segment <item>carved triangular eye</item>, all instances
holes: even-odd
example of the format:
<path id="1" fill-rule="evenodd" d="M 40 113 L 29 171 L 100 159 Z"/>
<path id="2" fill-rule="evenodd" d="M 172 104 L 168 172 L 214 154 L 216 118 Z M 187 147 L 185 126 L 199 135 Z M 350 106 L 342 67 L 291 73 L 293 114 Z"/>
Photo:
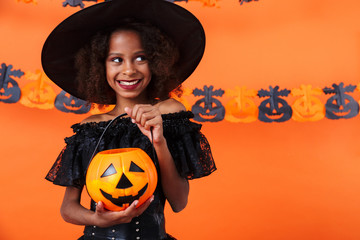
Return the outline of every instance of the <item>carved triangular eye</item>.
<path id="1" fill-rule="evenodd" d="M 129 171 L 132 172 L 143 172 L 145 171 L 133 162 L 132 161 L 130 167 Z"/>
<path id="2" fill-rule="evenodd" d="M 116 174 L 117 172 L 114 166 L 113 165 L 112 163 L 105 171 L 101 176 L 101 177 L 105 177 Z"/>

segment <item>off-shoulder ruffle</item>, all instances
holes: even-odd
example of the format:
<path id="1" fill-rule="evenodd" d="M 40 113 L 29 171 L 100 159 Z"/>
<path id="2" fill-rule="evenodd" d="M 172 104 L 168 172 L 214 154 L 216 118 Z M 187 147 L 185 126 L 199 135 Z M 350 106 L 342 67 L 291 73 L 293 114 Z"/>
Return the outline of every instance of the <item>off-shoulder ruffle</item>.
<path id="1" fill-rule="evenodd" d="M 206 138 L 200 131 L 202 126 L 189 120 L 194 116 L 190 111 L 184 112 L 166 114 L 162 115 L 163 121 L 164 135 L 167 140 L 168 147 L 173 158 L 178 171 L 181 176 L 188 179 L 200 178 L 211 174 L 216 168 L 211 152 L 210 146 Z M 59 155 L 45 178 L 57 185 L 81 187 L 85 184 L 85 172 L 98 140 L 106 127 L 110 121 L 105 121 L 97 123 L 93 122 L 81 124 L 77 123 L 72 126 L 74 135 L 65 139 L 66 145 Z M 131 122 L 129 118 L 122 118 L 114 121 L 105 134 L 99 146 L 98 151 L 108 149 L 128 147 L 139 147 L 149 154 L 153 159 L 152 145 L 148 138 L 142 134 L 136 125 Z"/>

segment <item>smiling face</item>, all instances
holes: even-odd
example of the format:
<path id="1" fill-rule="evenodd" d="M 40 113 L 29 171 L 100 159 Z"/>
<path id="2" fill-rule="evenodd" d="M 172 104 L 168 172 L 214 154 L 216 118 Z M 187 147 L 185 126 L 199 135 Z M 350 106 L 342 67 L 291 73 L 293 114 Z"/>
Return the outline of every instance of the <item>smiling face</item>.
<path id="1" fill-rule="evenodd" d="M 109 41 L 109 52 L 106 61 L 106 75 L 107 81 L 110 86 L 116 93 L 117 102 L 132 101 L 135 103 L 144 103 L 147 99 L 146 89 L 151 79 L 151 74 L 147 58 L 139 36 L 136 32 L 129 30 L 118 30 L 111 34 Z"/>

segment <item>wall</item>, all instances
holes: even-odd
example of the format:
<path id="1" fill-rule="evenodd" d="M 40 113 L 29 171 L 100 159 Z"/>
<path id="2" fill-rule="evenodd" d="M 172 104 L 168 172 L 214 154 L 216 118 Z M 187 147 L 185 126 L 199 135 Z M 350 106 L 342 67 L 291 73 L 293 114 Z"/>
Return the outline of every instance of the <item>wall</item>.
<path id="1" fill-rule="evenodd" d="M 209 177 L 192 181 L 188 206 L 183 212 L 176 214 L 167 209 L 167 230 L 180 239 L 194 239 L 301 240 L 305 239 L 348 240 L 359 239 L 360 202 L 359 187 L 360 151 L 357 144 L 360 128 L 357 117 L 345 120 L 332 120 L 324 119 L 314 122 L 300 123 L 292 120 L 282 123 L 233 123 L 226 121 L 203 124 L 203 131 L 210 141 L 218 170 Z M 360 2 L 356 0 L 337 1 L 333 0 L 299 0 L 255 1 L 241 5 L 235 0 L 218 1 L 219 7 L 203 7 L 200 2 L 179 3 L 196 14 L 203 23 L 207 36 L 207 46 L 204 58 L 197 70 L 184 85 L 189 88 L 212 85 L 216 88 L 231 89 L 237 86 L 244 86 L 257 90 L 277 85 L 289 89 L 296 88 L 303 84 L 310 84 L 316 87 L 331 87 L 332 83 L 359 84 L 360 44 Z M 64 144 L 63 138 L 71 134 L 70 126 L 87 116 L 26 107 L 19 103 L 7 104 L 0 102 L 1 119 L 0 167 L 0 239 L 74 239 L 81 235 L 82 227 L 65 223 L 61 218 L 59 211 L 64 189 L 45 181 L 44 177 Z M 1 0 L 0 5 L 0 63 L 12 64 L 16 70 L 33 71 L 41 68 L 40 55 L 42 44 L 51 30 L 58 22 L 79 9 L 61 6 L 62 1 L 51 1 L 39 0 L 37 5 L 11 0 Z M 360 97 L 357 89 L 352 95 L 358 101 Z M 84 194 L 84 204 L 88 203 L 88 197 Z M 295 99 L 289 96 L 289 104 Z"/>

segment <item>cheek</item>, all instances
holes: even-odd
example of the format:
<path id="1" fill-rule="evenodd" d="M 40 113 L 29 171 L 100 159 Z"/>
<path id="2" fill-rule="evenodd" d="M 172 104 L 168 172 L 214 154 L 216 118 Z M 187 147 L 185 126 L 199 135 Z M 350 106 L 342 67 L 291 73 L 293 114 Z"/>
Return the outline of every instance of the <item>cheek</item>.
<path id="1" fill-rule="evenodd" d="M 150 69 L 148 65 L 144 65 L 140 67 L 139 70 L 140 71 L 141 71 L 144 77 L 145 82 L 146 86 L 148 85 L 151 80 L 151 76 L 152 76 Z"/>
<path id="2" fill-rule="evenodd" d="M 108 65 L 107 63 L 106 67 L 105 72 L 106 70 L 106 78 L 107 82 L 111 88 L 114 88 L 116 81 L 115 82 L 116 73 L 114 68 L 109 66 Z"/>

